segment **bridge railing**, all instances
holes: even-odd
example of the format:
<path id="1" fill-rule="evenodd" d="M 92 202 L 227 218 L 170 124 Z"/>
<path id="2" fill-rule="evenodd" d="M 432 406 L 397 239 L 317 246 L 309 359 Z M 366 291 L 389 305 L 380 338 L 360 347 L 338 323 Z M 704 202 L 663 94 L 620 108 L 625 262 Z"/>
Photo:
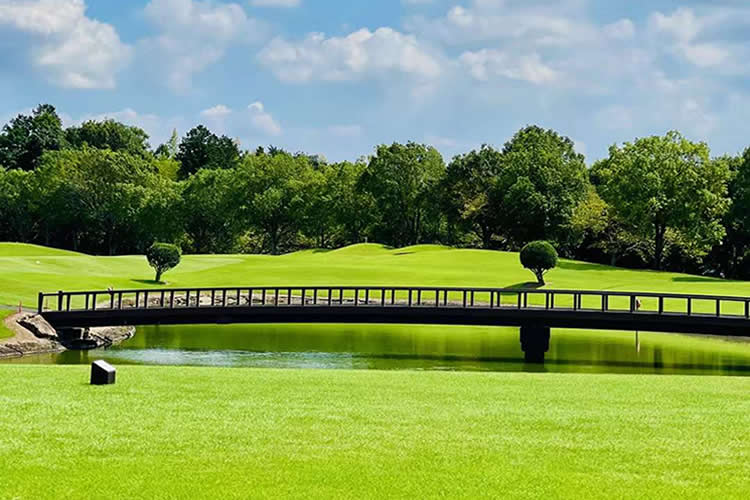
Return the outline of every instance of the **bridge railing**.
<path id="1" fill-rule="evenodd" d="M 575 290 L 555 290 L 504 288 L 406 287 L 362 286 L 286 286 L 282 287 L 245 287 L 106 290 L 40 293 L 38 299 L 38 311 L 91 311 L 137 309 L 164 309 L 222 307 L 369 307 L 502 308 L 618 312 L 635 314 L 641 313 L 739 317 L 750 319 L 750 297 L 677 294 L 666 293 Z"/>

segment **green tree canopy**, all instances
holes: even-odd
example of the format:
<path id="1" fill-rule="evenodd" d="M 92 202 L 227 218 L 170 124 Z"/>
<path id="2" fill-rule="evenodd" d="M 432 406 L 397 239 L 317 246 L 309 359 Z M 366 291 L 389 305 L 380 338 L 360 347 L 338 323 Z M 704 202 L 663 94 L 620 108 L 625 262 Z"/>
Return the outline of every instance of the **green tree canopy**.
<path id="1" fill-rule="evenodd" d="M 631 232 L 640 238 L 651 242 L 653 266 L 657 269 L 662 268 L 668 231 L 674 232 L 673 239 L 693 255 L 701 255 L 721 240 L 725 233 L 721 221 L 728 208 L 727 185 L 730 173 L 727 161 L 711 161 L 709 147 L 704 143 L 693 143 L 676 132 L 670 132 L 663 136 L 652 136 L 619 146 L 613 145 L 610 149 L 608 158 L 597 163 L 594 168 L 602 198 L 613 207 L 619 220 L 623 221 Z"/>
<path id="2" fill-rule="evenodd" d="M 163 273 L 175 267 L 180 263 L 182 254 L 181 250 L 178 246 L 171 244 L 158 242 L 151 245 L 146 252 L 146 257 L 149 264 L 155 271 L 155 282 L 161 282 L 161 277 Z"/>
<path id="3" fill-rule="evenodd" d="M 730 168 L 731 176 L 728 192 L 732 203 L 724 218 L 723 224 L 727 233 L 721 245 L 717 246 L 712 256 L 714 270 L 726 277 L 738 279 L 750 279 L 750 147 L 742 155 L 732 158 L 723 158 L 715 161 L 726 161 Z"/>
<path id="4" fill-rule="evenodd" d="M 494 207 L 499 217 L 503 230 L 513 246 L 519 247 L 531 240 L 542 239 L 553 241 L 559 246 L 566 246 L 569 230 L 574 211 L 587 195 L 587 171 L 583 155 L 576 152 L 573 141 L 552 130 L 545 130 L 536 126 L 529 126 L 517 132 L 512 139 L 505 144 L 502 153 L 503 164 L 495 188 L 501 192 Z"/>
<path id="5" fill-rule="evenodd" d="M 463 229 L 474 232 L 481 239 L 483 248 L 490 248 L 493 235 L 501 231 L 499 225 L 500 215 L 495 207 L 500 203 L 496 198 L 501 194 L 497 188 L 498 180 L 504 166 L 502 154 L 491 146 L 483 145 L 479 151 L 474 150 L 466 154 L 455 157 L 448 166 L 443 184 L 445 209 L 451 222 L 459 224 Z"/>
<path id="6" fill-rule="evenodd" d="M 165 143 L 158 146 L 156 149 L 154 154 L 161 159 L 174 159 L 178 153 L 179 143 L 179 137 L 176 129 L 173 129 L 172 133 L 169 140 Z"/>
<path id="7" fill-rule="evenodd" d="M 82 243 L 94 251 L 110 254 L 116 253 L 122 243 L 129 243 L 122 235 L 138 236 L 141 212 L 149 190 L 158 177 L 151 163 L 127 154 L 85 147 L 80 150 L 66 150 L 45 153 L 37 176 L 42 195 L 42 201 L 48 212 L 48 217 L 44 218 L 45 230 L 49 232 L 64 232 L 70 240 L 68 244 L 77 249 Z"/>
<path id="8" fill-rule="evenodd" d="M 38 201 L 36 194 L 36 184 L 33 172 L 18 169 L 8 170 L 0 167 L 0 241 L 12 241 L 31 242 L 37 229 Z"/>
<path id="9" fill-rule="evenodd" d="M 433 147 L 411 142 L 405 145 L 396 143 L 389 146 L 383 145 L 379 146 L 360 179 L 359 188 L 374 199 L 374 216 L 376 220 L 375 235 L 378 240 L 388 244 L 400 246 L 419 243 L 428 227 L 437 224 L 440 215 L 438 193 L 439 185 L 445 173 L 445 165 L 439 152 Z"/>
<path id="10" fill-rule="evenodd" d="M 520 253 L 520 260 L 524 268 L 531 270 L 537 279 L 539 285 L 545 285 L 544 275 L 550 270 L 557 266 L 558 259 L 558 255 L 554 247 L 548 241 L 533 241 L 524 246 Z"/>
<path id="11" fill-rule="evenodd" d="M 199 253 L 221 253 L 231 251 L 241 228 L 241 222 L 239 218 L 240 201 L 237 196 L 237 171 L 221 169 L 217 170 L 202 169 L 183 182 L 182 196 L 183 200 L 185 229 L 189 238 L 192 251 Z"/>
<path id="12" fill-rule="evenodd" d="M 217 136 L 201 124 L 188 132 L 179 145 L 175 159 L 181 163 L 180 174 L 181 178 L 186 178 L 201 169 L 226 169 L 233 168 L 239 164 L 241 155 L 238 146 L 231 138 L 224 136 Z"/>
<path id="13" fill-rule="evenodd" d="M 70 127 L 65 132 L 66 139 L 70 147 L 79 149 L 85 145 L 99 149 L 107 149 L 117 152 L 121 152 L 144 158 L 150 155 L 150 146 L 148 142 L 149 135 L 139 127 L 129 126 L 111 119 L 100 121 L 89 120 L 78 126 Z"/>
<path id="14" fill-rule="evenodd" d="M 45 151 L 58 150 L 65 146 L 65 139 L 61 121 L 54 107 L 48 104 L 41 104 L 29 115 L 19 115 L 4 126 L 0 138 L 0 165 L 10 169 L 32 170 L 38 167 Z"/>
<path id="15" fill-rule="evenodd" d="M 246 224 L 264 236 L 264 247 L 275 255 L 293 243 L 297 234 L 304 226 L 305 217 L 310 213 L 310 203 L 320 179 L 315 173 L 306 157 L 296 157 L 283 153 L 272 155 L 253 155 L 246 157 L 243 163 L 238 169 L 237 198 L 242 204 L 242 210 Z"/>

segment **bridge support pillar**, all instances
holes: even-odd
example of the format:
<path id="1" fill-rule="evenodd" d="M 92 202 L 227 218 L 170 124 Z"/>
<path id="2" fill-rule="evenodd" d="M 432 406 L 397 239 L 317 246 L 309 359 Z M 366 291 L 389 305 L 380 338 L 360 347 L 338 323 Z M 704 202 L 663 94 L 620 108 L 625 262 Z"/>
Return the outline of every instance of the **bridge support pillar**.
<path id="1" fill-rule="evenodd" d="M 550 328 L 545 326 L 529 325 L 525 325 L 520 327 L 520 339 L 521 347 L 525 355 L 525 360 L 527 363 L 544 364 L 545 353 L 549 350 L 550 334 Z"/>

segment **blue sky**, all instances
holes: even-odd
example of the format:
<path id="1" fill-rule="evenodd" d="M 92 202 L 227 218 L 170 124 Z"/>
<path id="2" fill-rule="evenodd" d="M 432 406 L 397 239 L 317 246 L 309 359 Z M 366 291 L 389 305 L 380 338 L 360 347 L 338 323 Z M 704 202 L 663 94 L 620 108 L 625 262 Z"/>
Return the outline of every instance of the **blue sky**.
<path id="1" fill-rule="evenodd" d="M 111 117 L 146 129 L 156 146 L 176 128 L 181 135 L 199 122 L 239 140 L 245 149 L 268 144 L 325 155 L 330 160 L 354 159 L 371 153 L 375 144 L 411 140 L 434 144 L 448 158 L 486 143 L 500 146 L 519 128 L 530 123 L 552 128 L 572 138 L 590 162 L 605 155 L 610 144 L 677 129 L 693 140 L 707 140 L 714 154 L 736 153 L 750 145 L 746 124 L 750 108 L 750 2 L 743 0 L 681 1 L 579 0 L 0 0 L 0 122 L 43 102 L 55 104 L 67 125 L 93 118 Z"/>

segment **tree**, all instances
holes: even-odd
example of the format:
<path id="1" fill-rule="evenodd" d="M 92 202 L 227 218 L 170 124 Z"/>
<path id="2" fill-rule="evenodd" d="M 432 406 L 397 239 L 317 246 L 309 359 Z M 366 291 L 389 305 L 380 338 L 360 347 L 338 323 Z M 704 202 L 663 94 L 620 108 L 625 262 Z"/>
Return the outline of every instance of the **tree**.
<path id="1" fill-rule="evenodd" d="M 310 213 L 309 207 L 315 192 L 315 184 L 318 180 L 306 157 L 293 157 L 284 153 L 274 155 L 248 156 L 238 169 L 237 190 L 236 198 L 241 205 L 241 211 L 246 225 L 259 232 L 265 241 L 264 247 L 273 254 L 278 254 L 282 248 L 288 248 L 293 244 L 299 232 L 304 226 L 306 215 Z"/>
<path id="2" fill-rule="evenodd" d="M 188 132 L 179 145 L 178 152 L 175 159 L 181 163 L 180 176 L 184 179 L 201 169 L 227 169 L 235 167 L 239 164 L 241 157 L 237 143 L 227 136 L 218 136 L 209 131 L 205 126 L 199 125 Z"/>
<path id="3" fill-rule="evenodd" d="M 520 260 L 524 268 L 531 270 L 537 278 L 538 284 L 545 285 L 544 275 L 550 270 L 556 267 L 558 259 L 558 255 L 554 247 L 548 241 L 533 241 L 524 246 L 520 253 Z"/>
<path id="4" fill-rule="evenodd" d="M 76 127 L 70 127 L 65 132 L 66 140 L 71 148 L 79 149 L 86 145 L 99 149 L 107 149 L 117 152 L 121 152 L 146 159 L 150 154 L 150 146 L 148 142 L 149 135 L 139 127 L 129 126 L 111 119 L 101 121 L 87 121 Z"/>
<path id="5" fill-rule="evenodd" d="M 662 269 L 669 232 L 684 250 L 696 256 L 702 256 L 726 234 L 721 222 L 728 208 L 727 187 L 729 168 L 726 161 L 712 161 L 709 157 L 710 152 L 707 144 L 690 142 L 674 130 L 662 137 L 654 136 L 610 148 L 609 157 L 595 165 L 595 174 L 600 183 L 599 191 L 603 199 L 614 208 L 617 218 L 625 223 L 628 230 L 638 237 L 651 243 L 651 258 L 655 269 Z"/>
<path id="6" fill-rule="evenodd" d="M 19 115 L 4 126 L 0 138 L 0 165 L 10 169 L 34 170 L 39 165 L 44 151 L 60 150 L 65 144 L 64 132 L 62 128 L 62 123 L 54 107 L 48 104 L 42 104 L 32 111 L 31 116 Z"/>
<path id="7" fill-rule="evenodd" d="M 563 248 L 569 247 L 567 240 L 574 210 L 586 198 L 588 182 L 584 157 L 576 152 L 573 141 L 551 130 L 545 130 L 535 125 L 520 129 L 504 146 L 502 152 L 502 165 L 494 188 L 500 193 L 493 205 L 503 231 L 513 247 L 518 248 L 530 240 L 541 239 L 553 241 Z"/>
<path id="8" fill-rule="evenodd" d="M 0 167 L 0 241 L 8 241 L 31 242 L 36 232 L 37 208 L 38 202 L 36 195 L 34 173 L 17 169 L 11 170 L 6 170 Z"/>
<path id="9" fill-rule="evenodd" d="M 626 256 L 636 257 L 638 263 L 646 261 L 646 247 L 642 241 L 627 230 L 622 222 L 615 217 L 614 210 L 599 196 L 594 187 L 590 185 L 587 197 L 576 209 L 571 220 L 571 235 L 570 239 L 578 249 L 576 255 L 580 260 L 608 262 L 612 266 L 617 265 L 618 261 Z M 609 261 L 602 261 L 603 257 L 607 257 Z"/>
<path id="10" fill-rule="evenodd" d="M 372 198 L 357 188 L 360 178 L 368 165 L 363 161 L 353 162 L 345 162 L 333 165 L 327 182 L 332 194 L 334 220 L 338 233 L 336 244 L 343 245 L 362 242 L 364 236 L 373 222 L 374 207 Z"/>
<path id="11" fill-rule="evenodd" d="M 723 224 L 726 230 L 726 236 L 720 245 L 716 246 L 712 252 L 709 271 L 727 278 L 742 279 L 750 279 L 750 147 L 739 157 L 718 159 L 715 161 L 725 161 L 729 166 L 731 174 L 731 179 L 728 186 L 728 193 L 731 200 L 731 206 L 724 217 Z"/>
<path id="12" fill-rule="evenodd" d="M 443 184 L 444 202 L 446 212 L 450 221 L 459 225 L 465 230 L 475 232 L 480 239 L 484 248 L 490 248 L 493 235 L 500 233 L 499 221 L 500 215 L 496 209 L 498 202 L 495 198 L 500 194 L 496 188 L 503 165 L 502 154 L 490 146 L 484 144 L 479 151 L 474 150 L 467 154 L 455 157 L 448 166 Z"/>
<path id="13" fill-rule="evenodd" d="M 435 228 L 440 217 L 438 194 L 439 185 L 445 173 L 445 165 L 439 152 L 432 147 L 411 142 L 405 145 L 395 143 L 389 146 L 383 145 L 379 146 L 362 175 L 358 186 L 361 191 L 371 196 L 374 202 L 374 215 L 377 221 L 374 229 L 376 238 L 384 243 L 399 246 L 419 243 L 426 232 Z"/>
<path id="14" fill-rule="evenodd" d="M 141 222 L 139 218 L 150 188 L 159 177 L 150 163 L 142 159 L 123 153 L 86 147 L 80 150 L 66 150 L 45 153 L 40 166 L 35 173 L 42 192 L 42 203 L 47 213 L 42 219 L 44 232 L 50 237 L 64 239 L 65 245 L 78 249 L 82 247 L 91 252 L 113 254 L 125 248 L 134 249 L 132 237 L 137 236 Z"/>
<path id="15" fill-rule="evenodd" d="M 165 243 L 154 243 L 147 251 L 146 256 L 150 266 L 155 269 L 156 274 L 155 279 L 156 283 L 161 283 L 161 277 L 163 273 L 177 266 L 181 260 L 181 249 L 176 245 Z"/>
<path id="16" fill-rule="evenodd" d="M 233 170 L 204 170 L 199 171 L 183 182 L 182 196 L 184 208 L 185 229 L 190 241 L 191 250 L 197 253 L 221 253 L 231 251 L 243 227 L 240 210 L 242 202 L 238 192 L 239 175 Z"/>
<path id="17" fill-rule="evenodd" d="M 179 139 L 178 134 L 176 129 L 173 129 L 172 133 L 169 140 L 165 143 L 158 146 L 154 153 L 157 158 L 164 159 L 169 159 L 171 160 L 175 158 L 178 152 L 179 143 Z"/>

